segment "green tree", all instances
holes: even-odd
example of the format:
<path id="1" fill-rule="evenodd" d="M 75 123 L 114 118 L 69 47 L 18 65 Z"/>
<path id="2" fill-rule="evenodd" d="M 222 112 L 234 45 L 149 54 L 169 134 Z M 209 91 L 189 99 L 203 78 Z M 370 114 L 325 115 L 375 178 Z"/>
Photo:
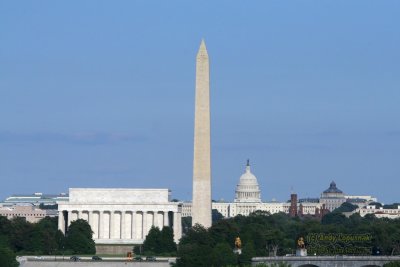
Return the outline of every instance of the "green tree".
<path id="1" fill-rule="evenodd" d="M 148 234 L 147 235 L 145 240 L 143 244 L 144 253 L 147 254 L 152 254 L 159 253 L 160 251 L 160 245 L 161 233 L 158 227 L 156 227 L 152 226 Z"/>
<path id="2" fill-rule="evenodd" d="M 194 243 L 186 243 L 179 246 L 178 253 L 178 258 L 176 264 L 177 267 L 210 267 L 210 256 L 212 253 L 212 247 L 209 245 Z"/>
<path id="3" fill-rule="evenodd" d="M 190 216 L 186 217 L 182 217 L 182 221 L 181 219 L 182 225 L 182 232 L 184 235 L 188 233 L 189 230 L 192 226 L 192 217 Z"/>
<path id="4" fill-rule="evenodd" d="M 218 221 L 223 219 L 224 218 L 222 214 L 216 209 L 212 209 L 212 223 L 214 223 Z"/>
<path id="5" fill-rule="evenodd" d="M 146 255 L 155 254 L 159 255 L 163 253 L 172 254 L 176 253 L 176 245 L 174 241 L 173 230 L 169 227 L 165 227 L 160 231 L 158 227 L 152 226 L 143 244 L 143 250 Z"/>
<path id="6" fill-rule="evenodd" d="M 11 222 L 6 218 L 8 217 L 0 216 L 0 246 L 4 247 L 8 247 L 11 245 L 10 242 L 10 233 L 11 227 L 12 229 Z"/>
<path id="7" fill-rule="evenodd" d="M 284 240 L 284 236 L 283 232 L 278 229 L 270 229 L 265 233 L 266 237 L 266 242 L 270 256 L 277 256 L 278 252 L 278 248 L 279 249 L 281 245 L 283 240 Z"/>
<path id="8" fill-rule="evenodd" d="M 346 202 L 342 203 L 340 207 L 339 207 L 332 211 L 335 212 L 340 213 L 345 212 L 349 212 L 353 211 L 358 208 L 358 206 L 350 203 L 351 202 Z"/>
<path id="9" fill-rule="evenodd" d="M 2 267 L 15 267 L 19 266 L 19 264 L 16 260 L 16 256 L 12 250 L 7 247 L 1 247 L 0 245 L 0 262 Z"/>
<path id="10" fill-rule="evenodd" d="M 344 223 L 346 219 L 345 215 L 344 215 L 340 213 L 333 212 L 326 214 L 322 219 L 321 223 L 324 225 L 331 224 L 338 224 L 336 225 L 344 224 Z"/>
<path id="11" fill-rule="evenodd" d="M 63 236 L 62 232 L 58 228 L 58 218 L 45 217 L 35 224 L 33 224 L 33 230 L 30 245 L 28 249 L 32 251 L 36 252 L 36 254 L 48 254 L 46 255 L 55 254 L 61 247 Z"/>
<path id="12" fill-rule="evenodd" d="M 211 256 L 211 266 L 216 266 L 214 267 L 233 265 L 237 264 L 237 256 L 233 251 L 229 244 L 224 242 L 225 243 L 219 243 L 213 248 Z"/>
<path id="13" fill-rule="evenodd" d="M 239 229 L 236 223 L 232 220 L 221 220 L 217 222 L 209 229 L 209 233 L 211 237 L 211 238 L 217 242 L 224 242 L 228 243 L 233 249 L 235 240 L 239 235 Z"/>
<path id="14" fill-rule="evenodd" d="M 93 233 L 90 226 L 87 221 L 82 219 L 77 220 L 72 222 L 69 227 L 66 238 L 66 248 L 71 250 L 76 254 L 93 254 L 96 252 L 95 248 L 95 244 L 92 235 Z"/>
<path id="15" fill-rule="evenodd" d="M 254 247 L 253 243 L 249 242 L 244 245 L 242 249 L 242 254 L 239 255 L 239 262 L 241 265 L 246 264 L 251 264 L 251 259 L 256 256 L 256 251 Z"/>
<path id="16" fill-rule="evenodd" d="M 296 247 L 296 242 L 299 237 L 305 237 L 307 246 L 307 235 L 312 233 L 331 234 L 369 234 L 372 239 L 347 243 L 341 242 L 334 243 L 336 247 L 357 246 L 365 249 L 362 253 L 369 255 L 373 253 L 381 255 L 394 255 L 400 253 L 400 220 L 395 220 L 383 218 L 379 219 L 372 215 L 363 217 L 358 214 L 354 214 L 348 218 L 337 212 L 333 212 L 325 216 L 322 221 L 315 218 L 290 218 L 286 213 L 271 214 L 257 211 L 247 216 L 239 215 L 233 218 L 229 218 L 216 222 L 208 230 L 198 225 L 189 229 L 179 244 L 178 257 L 183 257 L 178 266 L 211 266 L 212 260 L 210 255 L 215 255 L 221 248 L 216 244 L 223 243 L 233 249 L 234 240 L 237 235 L 241 238 L 243 247 L 239 259 L 240 265 L 249 264 L 252 257 L 268 255 L 268 250 L 273 255 L 284 255 L 293 252 Z"/>
<path id="17" fill-rule="evenodd" d="M 399 255 L 400 253 L 400 230 L 397 228 L 391 235 L 392 251 L 391 255 Z"/>
<path id="18" fill-rule="evenodd" d="M 190 244 L 195 243 L 202 245 L 214 246 L 215 242 L 206 228 L 199 224 L 195 224 L 181 240 L 180 245 Z"/>
<path id="19" fill-rule="evenodd" d="M 175 242 L 174 241 L 174 237 L 173 230 L 171 227 L 167 227 L 165 225 L 161 231 L 160 241 L 161 247 L 161 253 L 176 253 L 177 250 L 177 246 Z"/>
<path id="20" fill-rule="evenodd" d="M 34 225 L 26 221 L 25 218 L 19 217 L 17 217 L 11 220 L 11 227 L 9 230 L 9 237 L 11 248 L 14 252 L 21 252 L 19 251 L 28 252 L 26 251 L 34 252 L 30 249 L 30 244 L 32 240 L 31 238 L 33 231 Z"/>
<path id="21" fill-rule="evenodd" d="M 176 266 L 193 267 L 206 267 L 210 266 L 210 256 L 213 250 L 215 243 L 206 228 L 196 223 L 192 228 L 188 230 L 187 234 L 181 239 L 180 244 L 178 250 L 178 257 L 177 261 Z"/>

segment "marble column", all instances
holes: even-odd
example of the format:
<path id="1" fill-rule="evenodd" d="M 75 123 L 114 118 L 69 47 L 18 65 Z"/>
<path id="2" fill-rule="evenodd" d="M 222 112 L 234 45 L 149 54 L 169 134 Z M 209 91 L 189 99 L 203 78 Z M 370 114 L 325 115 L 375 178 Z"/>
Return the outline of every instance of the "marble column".
<path id="1" fill-rule="evenodd" d="M 136 239 L 136 211 L 132 211 L 132 215 L 131 230 L 132 228 L 131 233 L 131 237 L 132 239 Z"/>
<path id="2" fill-rule="evenodd" d="M 126 226 L 126 221 L 127 217 L 126 215 L 126 211 L 121 211 L 121 222 L 120 226 L 121 224 L 120 234 L 120 238 L 124 239 L 128 238 L 125 236 L 127 235 Z"/>
<path id="3" fill-rule="evenodd" d="M 114 211 L 110 211 L 109 229 L 109 238 L 112 239 L 114 235 Z"/>
<path id="4" fill-rule="evenodd" d="M 68 221 L 67 226 L 68 227 L 69 227 L 71 223 L 72 219 L 72 211 L 67 211 L 67 215 L 68 213 L 67 218 L 67 223 Z"/>
<path id="5" fill-rule="evenodd" d="M 96 227 L 96 224 L 95 224 L 93 211 L 88 211 L 88 222 L 93 232 L 93 238 L 97 238 L 98 231 Z"/>
<path id="6" fill-rule="evenodd" d="M 101 214 L 101 218 L 102 217 L 100 220 L 102 225 L 101 230 L 102 233 L 101 238 L 104 239 L 109 239 L 110 237 L 110 227 L 111 223 L 110 222 L 111 216 L 111 212 L 105 211 L 104 210 Z"/>
<path id="7" fill-rule="evenodd" d="M 152 212 L 154 213 L 154 226 L 159 228 L 161 230 L 163 227 L 163 214 L 159 213 L 161 212 L 156 211 Z"/>
<path id="8" fill-rule="evenodd" d="M 114 215 L 114 239 L 119 239 L 121 238 L 122 228 L 122 212 L 118 211 L 115 211 L 113 215 Z"/>
<path id="9" fill-rule="evenodd" d="M 86 220 L 89 224 L 89 211 L 85 210 L 81 211 L 80 212 L 79 220 L 80 219 Z"/>
<path id="10" fill-rule="evenodd" d="M 163 218 L 163 226 L 169 226 L 169 220 L 168 211 L 164 211 Z"/>
<path id="11" fill-rule="evenodd" d="M 181 238 L 182 234 L 181 225 L 181 213 L 179 212 L 174 212 L 173 215 L 174 224 L 173 225 L 174 239 L 176 243 L 178 243 L 180 238 Z"/>
<path id="12" fill-rule="evenodd" d="M 147 220 L 148 215 L 147 211 L 143 211 L 142 226 L 142 239 L 145 239 L 147 234 L 147 226 L 148 220 Z"/>
<path id="13" fill-rule="evenodd" d="M 58 214 L 59 212 L 58 223 L 58 229 L 60 229 L 65 236 L 65 220 L 64 211 L 59 211 Z"/>
<path id="14" fill-rule="evenodd" d="M 99 213 L 99 227 L 98 225 L 99 231 L 99 239 L 102 239 L 103 238 L 104 230 L 103 231 L 104 220 L 103 222 L 104 218 L 103 211 L 100 210 Z"/>
<path id="15" fill-rule="evenodd" d="M 136 228 L 135 226 L 136 232 L 135 230 L 136 235 L 135 239 L 143 239 L 143 222 L 144 212 L 137 211 L 135 216 L 136 218 Z"/>
<path id="16" fill-rule="evenodd" d="M 133 214 L 130 210 L 129 212 L 126 212 L 125 230 L 125 238 L 128 239 L 132 239 L 132 222 Z"/>

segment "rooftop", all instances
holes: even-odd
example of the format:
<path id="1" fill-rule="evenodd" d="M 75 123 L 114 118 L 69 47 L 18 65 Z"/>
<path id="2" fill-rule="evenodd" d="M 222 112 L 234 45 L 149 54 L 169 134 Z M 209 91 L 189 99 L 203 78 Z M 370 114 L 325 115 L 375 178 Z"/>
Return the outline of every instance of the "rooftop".
<path id="1" fill-rule="evenodd" d="M 336 187 L 336 184 L 333 180 L 330 184 L 330 187 L 322 193 L 344 193 Z"/>

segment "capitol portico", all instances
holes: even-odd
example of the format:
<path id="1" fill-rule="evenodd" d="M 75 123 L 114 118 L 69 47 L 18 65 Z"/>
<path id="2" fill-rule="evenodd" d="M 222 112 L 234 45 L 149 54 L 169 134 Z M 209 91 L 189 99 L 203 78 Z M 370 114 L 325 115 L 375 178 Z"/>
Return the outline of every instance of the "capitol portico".
<path id="1" fill-rule="evenodd" d="M 179 203 L 169 201 L 170 194 L 168 189 L 137 189 L 97 188 L 69 188 L 69 202 L 59 203 L 59 228 L 64 234 L 68 231 L 68 227 L 72 221 L 79 219 L 84 219 L 89 223 L 93 232 L 93 238 L 96 244 L 96 247 L 110 245 L 129 245 L 142 244 L 151 227 L 153 226 L 161 228 L 168 226 L 173 228 L 174 238 L 176 242 L 181 238 L 181 207 Z"/>

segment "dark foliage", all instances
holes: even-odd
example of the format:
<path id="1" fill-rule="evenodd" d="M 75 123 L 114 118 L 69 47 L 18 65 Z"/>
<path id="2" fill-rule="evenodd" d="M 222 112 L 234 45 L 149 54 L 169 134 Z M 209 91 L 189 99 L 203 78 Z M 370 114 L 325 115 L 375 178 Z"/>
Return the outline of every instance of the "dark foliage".
<path id="1" fill-rule="evenodd" d="M 65 242 L 66 248 L 70 250 L 75 254 L 93 254 L 96 252 L 95 248 L 95 244 L 92 235 L 93 233 L 90 226 L 87 221 L 82 219 L 77 220 L 72 222 L 69 227 Z"/>
<path id="2" fill-rule="evenodd" d="M 214 223 L 222 219 L 223 219 L 223 215 L 216 209 L 212 209 L 212 223 Z"/>
<path id="3" fill-rule="evenodd" d="M 0 246 L 0 265 L 3 267 L 15 267 L 19 266 L 19 264 L 16 260 L 16 256 L 14 252 L 10 249 L 8 247 L 4 247 Z"/>
<path id="4" fill-rule="evenodd" d="M 153 226 L 150 230 L 144 242 L 143 246 L 143 250 L 144 254 L 149 255 L 154 255 L 152 254 L 161 255 L 161 254 L 168 255 L 175 255 L 176 253 L 177 247 L 174 240 L 173 230 L 169 227 L 165 227 L 160 231 L 158 227 Z M 141 252 L 136 250 L 135 252 Z"/>
<path id="5" fill-rule="evenodd" d="M 179 245 L 178 255 L 177 266 L 195 267 L 196 266 L 210 266 L 210 256 L 213 250 L 215 243 L 207 230 L 203 226 L 196 224 L 189 230 L 185 237 L 182 238 Z"/>
<path id="6" fill-rule="evenodd" d="M 344 202 L 340 207 L 336 208 L 333 212 L 341 213 L 344 212 L 349 212 L 353 211 L 358 208 L 358 206 L 350 203 L 351 202 Z"/>
<path id="7" fill-rule="evenodd" d="M 192 226 L 192 217 L 190 216 L 186 217 L 182 217 L 182 230 L 183 234 L 186 234 L 188 231 Z"/>
<path id="8" fill-rule="evenodd" d="M 0 246 L 8 247 L 14 252 L 20 254 L 35 254 L 48 255 L 60 253 L 64 239 L 63 235 L 57 228 L 57 218 L 53 218 L 45 217 L 37 223 L 29 223 L 23 218 L 17 218 L 9 220 L 5 217 L 0 217 Z"/>
<path id="9" fill-rule="evenodd" d="M 240 236 L 242 243 L 242 254 L 236 258 L 236 264 L 248 264 L 251 258 L 255 256 L 267 256 L 292 254 L 296 251 L 298 237 L 304 237 L 308 247 L 307 236 L 314 233 L 325 235 L 335 234 L 354 235 L 365 234 L 372 237 L 365 241 L 357 243 L 344 243 L 338 242 L 334 245 L 338 247 L 355 246 L 363 247 L 362 255 L 373 255 L 373 248 L 379 248 L 379 255 L 400 255 L 400 219 L 379 219 L 372 215 L 363 217 L 356 213 L 347 218 L 340 213 L 335 212 L 325 215 L 321 221 L 314 218 L 291 218 L 284 213 L 280 213 L 271 215 L 265 212 L 257 211 L 248 216 L 238 216 L 216 222 L 208 230 L 198 225 L 188 229 L 186 234 L 182 238 L 178 248 L 178 257 L 177 266 L 216 266 L 225 262 L 225 258 L 216 260 L 223 251 L 227 256 L 226 263 L 232 264 L 230 255 L 234 248 L 235 237 Z M 352 255 L 360 255 L 348 253 L 344 249 L 343 254 Z M 328 250 L 327 254 L 322 253 L 316 255 L 330 255 Z"/>
<path id="10" fill-rule="evenodd" d="M 229 244 L 224 242 L 225 243 L 219 243 L 213 248 L 212 253 L 210 258 L 211 266 L 226 266 L 233 265 L 237 264 L 237 254 L 233 253 L 232 249 Z"/>

